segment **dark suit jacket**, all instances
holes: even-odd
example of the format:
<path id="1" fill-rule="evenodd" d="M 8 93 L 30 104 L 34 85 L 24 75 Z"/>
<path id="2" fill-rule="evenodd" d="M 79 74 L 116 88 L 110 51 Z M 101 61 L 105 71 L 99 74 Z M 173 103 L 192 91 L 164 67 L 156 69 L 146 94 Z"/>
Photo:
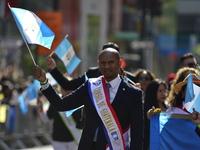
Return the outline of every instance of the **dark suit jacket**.
<path id="1" fill-rule="evenodd" d="M 85 106 L 86 114 L 86 120 L 79 146 L 78 150 L 90 150 L 92 145 L 96 129 L 99 127 L 97 141 L 97 150 L 104 150 L 107 143 L 103 130 L 103 124 L 94 107 L 89 95 L 88 90 L 88 82 L 85 83 L 79 87 L 79 88 L 69 95 L 63 98 L 63 101 L 56 93 L 51 86 L 41 92 L 47 97 L 47 98 L 54 107 L 56 109 L 59 111 L 64 111 L 73 109 L 83 105 Z M 142 92 L 141 90 L 122 80 L 118 89 L 118 91 L 114 100 L 112 106 L 115 111 L 120 123 L 123 131 L 131 124 L 131 135 L 130 150 L 142 150 L 143 132 L 143 115 L 142 96 Z"/>
<path id="2" fill-rule="evenodd" d="M 66 78 L 63 75 L 58 69 L 59 68 L 55 68 L 55 69 L 50 71 L 51 74 L 62 88 L 66 90 L 74 90 L 80 86 L 85 82 L 85 75 L 82 75 L 77 78 L 74 79 L 70 81 Z M 89 69 L 86 73 L 87 77 L 90 78 L 94 78 L 98 77 L 102 75 L 98 67 L 93 67 Z M 131 81 L 136 82 L 136 77 L 134 76 L 129 72 L 125 71 L 125 72 L 127 76 Z"/>

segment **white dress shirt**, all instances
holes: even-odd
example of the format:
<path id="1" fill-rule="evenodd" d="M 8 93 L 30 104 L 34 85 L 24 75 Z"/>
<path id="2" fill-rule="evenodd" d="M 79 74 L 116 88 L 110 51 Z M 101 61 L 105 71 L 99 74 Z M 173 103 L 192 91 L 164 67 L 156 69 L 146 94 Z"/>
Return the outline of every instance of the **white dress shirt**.
<path id="1" fill-rule="evenodd" d="M 110 102 L 112 103 L 115 97 L 118 90 L 119 86 L 121 82 L 121 79 L 119 75 L 115 78 L 115 79 L 109 82 L 111 86 L 109 89 L 110 95 Z M 108 83 L 107 80 L 106 83 Z"/>

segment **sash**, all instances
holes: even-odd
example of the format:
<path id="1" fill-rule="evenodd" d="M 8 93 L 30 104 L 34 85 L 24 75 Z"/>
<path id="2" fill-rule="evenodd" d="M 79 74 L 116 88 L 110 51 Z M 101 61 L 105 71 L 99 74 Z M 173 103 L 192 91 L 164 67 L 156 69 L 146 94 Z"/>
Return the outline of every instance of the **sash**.
<path id="1" fill-rule="evenodd" d="M 77 129 L 76 127 L 76 123 L 73 118 L 73 116 L 69 116 L 69 117 L 66 116 L 66 112 L 59 112 L 59 114 L 65 125 L 67 127 L 71 134 L 73 138 L 77 145 L 78 145 L 80 140 L 81 134 L 81 130 Z"/>
<path id="2" fill-rule="evenodd" d="M 126 148 L 124 139 L 122 131 L 121 126 L 118 119 L 116 114 L 110 103 L 108 96 L 107 87 L 106 89 L 106 84 L 105 80 L 103 76 L 102 76 L 98 78 L 92 78 L 88 80 L 88 89 L 90 96 L 95 108 L 96 108 L 98 114 L 102 121 L 104 125 L 104 133 L 106 137 L 108 143 L 108 147 L 106 147 L 106 150 L 125 150 Z"/>

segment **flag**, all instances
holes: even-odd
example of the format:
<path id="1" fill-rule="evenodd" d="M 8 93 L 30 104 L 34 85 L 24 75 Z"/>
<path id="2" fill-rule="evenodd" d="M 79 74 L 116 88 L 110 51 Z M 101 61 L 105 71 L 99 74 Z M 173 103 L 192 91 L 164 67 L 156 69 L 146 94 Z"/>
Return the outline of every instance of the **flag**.
<path id="1" fill-rule="evenodd" d="M 38 94 L 35 84 L 32 84 L 32 85 L 25 89 L 22 93 L 18 98 L 18 100 L 20 104 L 20 109 L 22 114 L 26 114 L 28 110 L 28 103 L 32 100 L 33 100 L 38 97 Z"/>
<path id="2" fill-rule="evenodd" d="M 51 48 L 52 43 L 55 36 L 54 34 L 44 22 L 36 15 L 32 12 L 24 9 L 10 7 L 10 9 L 12 13 L 16 23 L 22 36 L 24 40 L 30 44 L 37 44 L 45 47 L 49 49 Z"/>
<path id="3" fill-rule="evenodd" d="M 57 84 L 57 82 L 49 72 L 46 73 L 46 78 L 48 78 L 48 82 L 53 86 Z"/>
<path id="4" fill-rule="evenodd" d="M 14 131 L 15 124 L 16 114 L 16 110 L 15 106 L 10 106 L 9 110 L 8 108 L 8 113 L 6 119 L 6 124 L 5 122 L 6 126 L 6 127 L 10 133 L 13 133 Z"/>
<path id="5" fill-rule="evenodd" d="M 197 109 L 195 110 L 199 112 L 200 112 L 200 87 L 196 85 L 193 83 L 192 82 L 192 86 L 191 88 L 193 89 L 193 93 L 194 97 L 191 101 L 191 98 L 189 102 L 189 99 L 187 102 L 186 100 L 185 98 L 184 108 L 185 108 L 191 113 L 193 112 L 193 108 Z M 186 97 L 187 95 L 187 94 L 189 90 L 187 88 L 186 93 Z"/>
<path id="6" fill-rule="evenodd" d="M 79 109 L 85 106 L 83 105 L 79 107 L 72 110 L 66 111 L 66 116 L 68 117 L 72 114 L 74 114 L 72 113 Z"/>
<path id="7" fill-rule="evenodd" d="M 161 113 L 159 114 L 154 114 L 154 117 L 151 117 L 150 122 L 150 150 L 172 150 L 170 149 L 179 150 L 187 150 L 189 149 L 198 150 L 200 145 L 200 139 L 198 135 L 196 134 L 195 130 L 196 126 L 191 120 L 191 116 L 189 115 L 174 114 L 168 113 Z"/>
<path id="8" fill-rule="evenodd" d="M 72 46 L 69 41 L 65 38 L 63 40 L 58 46 L 55 50 L 54 53 L 56 53 L 56 54 L 63 62 L 65 66 L 68 73 L 70 74 L 74 71 L 81 61 L 78 57 L 76 57 L 75 53 Z"/>
<path id="9" fill-rule="evenodd" d="M 85 71 L 84 75 L 85 79 L 85 83 L 88 79 L 88 77 Z"/>
<path id="10" fill-rule="evenodd" d="M 38 91 L 41 87 L 40 82 L 38 80 L 34 79 L 33 83 L 35 86 Z"/>
<path id="11" fill-rule="evenodd" d="M 193 84 L 193 80 L 192 75 L 189 75 L 187 82 L 186 92 L 185 103 L 192 101 L 194 98 L 194 93 Z"/>
<path id="12" fill-rule="evenodd" d="M 57 84 L 57 82 L 49 72 L 46 73 L 46 78 L 48 78 L 48 82 L 53 86 Z M 38 80 L 34 79 L 34 84 L 36 87 L 38 91 L 41 87 L 40 82 Z"/>

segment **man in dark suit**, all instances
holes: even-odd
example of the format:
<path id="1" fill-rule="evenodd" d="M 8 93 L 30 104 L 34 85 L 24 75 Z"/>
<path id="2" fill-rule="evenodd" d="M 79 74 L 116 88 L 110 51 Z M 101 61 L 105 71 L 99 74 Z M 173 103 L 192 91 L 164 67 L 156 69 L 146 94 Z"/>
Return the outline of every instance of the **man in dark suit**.
<path id="1" fill-rule="evenodd" d="M 78 150 L 105 150 L 109 147 L 111 150 L 111 146 L 115 150 L 126 150 L 128 146 L 130 150 L 142 150 L 143 136 L 143 116 L 142 95 L 142 91 L 138 88 L 126 82 L 119 74 L 120 67 L 121 63 L 119 52 L 112 48 L 107 48 L 99 54 L 98 62 L 100 71 L 104 75 L 97 78 L 93 78 L 88 80 L 72 93 L 64 98 L 60 98 L 59 96 L 51 86 L 46 78 L 46 73 L 39 67 L 35 65 L 34 71 L 34 75 L 37 80 L 40 81 L 42 87 L 41 91 L 47 98 L 52 105 L 59 111 L 65 111 L 77 108 L 78 107 L 84 105 L 86 112 L 86 120 L 85 125 L 83 129 L 82 136 L 80 141 Z M 111 86 L 108 93 L 105 87 L 108 82 Z M 130 143 L 129 141 L 129 137 L 127 133 L 130 126 Z"/>
<path id="2" fill-rule="evenodd" d="M 74 79 L 70 81 L 66 78 L 63 75 L 56 66 L 56 62 L 55 61 L 50 54 L 46 59 L 46 65 L 49 70 L 49 71 L 51 74 L 55 79 L 61 86 L 63 88 L 66 90 L 74 90 L 84 83 L 85 81 L 85 74 L 82 75 L 77 78 L 74 78 Z M 101 76 L 102 74 L 99 69 L 99 67 L 90 67 L 86 72 L 87 77 L 89 78 L 93 78 Z M 131 73 L 122 69 L 119 70 L 120 75 L 129 80 L 129 83 L 135 84 L 136 80 L 136 77 Z M 108 42 L 103 45 L 102 50 L 108 48 L 113 48 L 118 51 L 119 51 L 119 48 L 117 44 L 112 42 Z"/>

